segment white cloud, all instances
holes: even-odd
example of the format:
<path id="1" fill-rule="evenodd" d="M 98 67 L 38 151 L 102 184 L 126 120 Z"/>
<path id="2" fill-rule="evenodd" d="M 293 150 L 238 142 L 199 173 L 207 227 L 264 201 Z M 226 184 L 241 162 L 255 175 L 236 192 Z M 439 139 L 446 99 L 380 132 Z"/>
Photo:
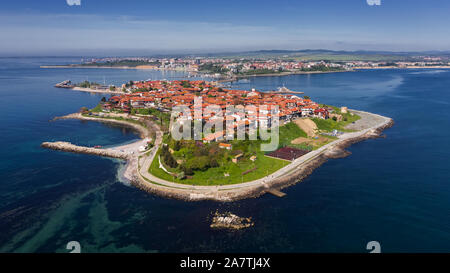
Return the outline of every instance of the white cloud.
<path id="1" fill-rule="evenodd" d="M 381 0 L 366 0 L 367 4 L 371 6 L 375 5 L 380 6 L 381 4 Z"/>
<path id="2" fill-rule="evenodd" d="M 70 6 L 75 6 L 73 5 L 80 6 L 81 4 L 81 0 L 66 0 L 67 4 Z"/>

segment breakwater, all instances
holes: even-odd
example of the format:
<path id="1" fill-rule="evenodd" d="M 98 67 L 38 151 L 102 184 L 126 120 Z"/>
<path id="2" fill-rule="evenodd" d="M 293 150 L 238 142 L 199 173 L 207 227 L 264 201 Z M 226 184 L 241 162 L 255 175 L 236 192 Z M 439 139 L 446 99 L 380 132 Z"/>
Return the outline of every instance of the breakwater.
<path id="1" fill-rule="evenodd" d="M 58 141 L 56 142 L 42 142 L 41 147 L 50 149 L 55 150 L 70 152 L 76 153 L 89 154 L 108 157 L 123 159 L 130 159 L 130 154 L 123 152 L 115 150 L 88 147 L 75 145 L 69 142 Z"/>
<path id="2" fill-rule="evenodd" d="M 269 176 L 248 182 L 228 185 L 210 186 L 204 186 L 175 183 L 158 178 L 148 172 L 149 168 L 162 141 L 162 133 L 159 128 L 150 121 L 145 121 L 147 128 L 124 120 L 120 120 L 86 117 L 79 114 L 73 114 L 60 118 L 76 118 L 89 120 L 106 121 L 136 126 L 148 135 L 148 128 L 152 128 L 156 133 L 155 145 L 148 155 L 140 157 L 138 153 L 132 149 L 125 150 L 121 149 L 102 149 L 79 146 L 66 142 L 44 142 L 41 146 L 46 148 L 77 153 L 91 154 L 124 159 L 128 160 L 126 175 L 133 185 L 140 189 L 166 197 L 181 199 L 189 201 L 210 200 L 228 202 L 248 198 L 257 197 L 268 192 L 280 190 L 301 181 L 329 159 L 344 157 L 351 154 L 344 149 L 352 144 L 366 139 L 379 137 L 383 130 L 392 126 L 394 122 L 389 118 L 370 113 L 352 110 L 362 116 L 361 122 L 364 128 L 355 132 L 346 133 L 334 141 L 297 159 Z"/>

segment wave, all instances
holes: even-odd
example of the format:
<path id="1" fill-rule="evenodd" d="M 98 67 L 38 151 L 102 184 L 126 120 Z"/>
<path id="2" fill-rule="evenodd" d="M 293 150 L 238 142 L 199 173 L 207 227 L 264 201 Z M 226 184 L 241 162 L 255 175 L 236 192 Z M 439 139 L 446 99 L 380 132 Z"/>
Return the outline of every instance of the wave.
<path id="1" fill-rule="evenodd" d="M 441 73 L 450 72 L 450 70 L 433 70 L 429 71 L 424 71 L 410 72 L 409 74 L 417 75 L 426 74 L 437 74 Z"/>
<path id="2" fill-rule="evenodd" d="M 129 186 L 131 186 L 131 181 L 126 178 L 124 174 L 127 167 L 128 161 L 126 161 L 115 159 L 110 159 L 117 163 L 117 168 L 116 177 L 117 181 L 118 181 L 124 185 Z"/>

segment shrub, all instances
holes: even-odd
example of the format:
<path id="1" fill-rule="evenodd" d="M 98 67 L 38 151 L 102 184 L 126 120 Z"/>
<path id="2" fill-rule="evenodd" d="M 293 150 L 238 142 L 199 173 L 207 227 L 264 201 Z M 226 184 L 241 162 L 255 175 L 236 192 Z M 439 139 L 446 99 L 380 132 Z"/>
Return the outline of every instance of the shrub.
<path id="1" fill-rule="evenodd" d="M 209 164 L 211 168 L 219 167 L 219 164 L 215 158 L 213 158 L 211 159 Z"/>
<path id="2" fill-rule="evenodd" d="M 169 153 L 168 146 L 163 145 L 161 151 L 161 155 L 163 159 L 163 162 L 168 166 L 172 168 L 176 168 L 178 165 L 178 164 L 170 152 Z"/>
<path id="3" fill-rule="evenodd" d="M 187 167 L 184 165 L 180 168 L 183 170 L 183 171 L 185 175 L 193 175 L 194 173 L 192 169 Z"/>

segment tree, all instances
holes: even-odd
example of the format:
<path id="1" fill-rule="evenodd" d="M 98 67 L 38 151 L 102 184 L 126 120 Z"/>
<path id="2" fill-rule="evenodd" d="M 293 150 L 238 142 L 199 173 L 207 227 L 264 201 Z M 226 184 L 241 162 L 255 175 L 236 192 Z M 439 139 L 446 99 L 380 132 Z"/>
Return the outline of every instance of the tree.
<path id="1" fill-rule="evenodd" d="M 89 88 L 91 85 L 92 84 L 88 81 L 84 81 L 78 85 L 82 88 Z"/>
<path id="2" fill-rule="evenodd" d="M 181 168 L 183 171 L 185 175 L 193 175 L 194 173 L 192 169 L 187 167 L 185 166 L 187 165 L 183 165 Z"/>
<path id="3" fill-rule="evenodd" d="M 218 161 L 214 158 L 211 159 L 209 164 L 211 168 L 219 167 L 219 165 Z"/>
<path id="4" fill-rule="evenodd" d="M 170 152 L 168 146 L 164 145 L 163 144 L 161 151 L 161 155 L 163 158 L 164 163 L 168 166 L 172 168 L 174 168 L 178 167 L 178 164 L 171 153 Z"/>
<path id="5" fill-rule="evenodd" d="M 174 149 L 175 151 L 179 151 L 182 145 L 181 146 L 181 141 L 175 141 L 174 144 Z"/>
<path id="6" fill-rule="evenodd" d="M 80 113 L 84 113 L 88 112 L 88 108 L 86 107 L 81 107 L 79 111 Z"/>
<path id="7" fill-rule="evenodd" d="M 193 158 L 187 161 L 186 164 L 186 168 L 189 168 L 193 170 L 199 170 L 203 171 L 209 168 L 209 158 L 206 156 L 198 156 L 200 157 Z"/>
<path id="8" fill-rule="evenodd" d="M 181 84 L 184 88 L 188 88 L 192 87 L 189 81 L 185 80 L 181 82 L 183 84 Z"/>

